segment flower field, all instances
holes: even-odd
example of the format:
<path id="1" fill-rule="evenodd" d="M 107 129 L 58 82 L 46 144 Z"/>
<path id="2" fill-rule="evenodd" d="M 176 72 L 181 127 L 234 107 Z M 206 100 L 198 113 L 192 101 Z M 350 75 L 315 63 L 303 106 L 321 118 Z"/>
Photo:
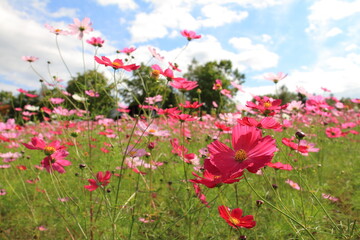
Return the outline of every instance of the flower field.
<path id="1" fill-rule="evenodd" d="M 175 76 L 178 66 L 161 62 L 163 58 L 153 48 L 149 48 L 152 62 L 149 77 L 155 82 L 175 91 L 178 105 L 164 108 L 166 96 L 159 90 L 156 95 L 147 95 L 145 101 L 139 103 L 140 113 L 134 114 L 121 101 L 121 91 L 116 91 L 113 104 L 118 115 L 113 117 L 97 114 L 98 108 L 91 108 L 101 96 L 100 89 L 85 82 L 83 94 L 71 94 L 59 85 L 55 77 L 52 82 L 43 79 L 42 83 L 62 94 L 48 97 L 49 107 L 28 104 L 17 111 L 17 117 L 7 119 L 0 123 L 0 212 L 0 239 L 221 239 L 360 239 L 360 179 L 359 99 L 352 99 L 350 103 L 344 103 L 335 97 L 302 93 L 306 98 L 285 103 L 275 97 L 257 96 L 243 105 L 235 103 L 236 107 L 230 111 L 222 100 L 232 98 L 233 89 L 242 87 L 234 82 L 227 89 L 222 79 L 213 79 L 212 90 L 221 100 L 213 103 L 211 112 L 202 111 L 205 106 L 200 97 L 195 101 L 186 94 L 199 87 L 198 82 Z M 113 58 L 99 55 L 94 57 L 94 64 L 111 70 L 115 90 L 125 74 L 138 70 L 141 63 L 128 61 L 135 48 L 126 48 L 120 52 L 124 58 Z M 81 21 L 77 18 L 67 31 L 45 25 L 57 37 L 61 35 L 76 35 L 82 42 L 85 35 L 92 31 L 90 19 L 86 18 Z M 202 37 L 194 32 L 185 30 L 181 32 L 188 44 Z M 267 78 L 276 84 L 287 76 L 283 73 L 267 75 Z M 86 41 L 97 49 L 105 43 L 99 37 Z M 19 89 L 25 100 L 33 98 L 33 93 Z M 22 58 L 31 64 L 38 58 L 29 56 Z M 71 102 L 73 108 L 64 106 L 65 101 Z"/>

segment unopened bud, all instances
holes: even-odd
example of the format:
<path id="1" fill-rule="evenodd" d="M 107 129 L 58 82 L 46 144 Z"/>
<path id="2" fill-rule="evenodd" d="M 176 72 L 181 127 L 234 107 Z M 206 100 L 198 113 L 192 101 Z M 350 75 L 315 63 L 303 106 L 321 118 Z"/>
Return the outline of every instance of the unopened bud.
<path id="1" fill-rule="evenodd" d="M 301 132 L 302 131 L 297 131 L 295 134 L 296 138 L 299 140 L 301 140 L 306 136 L 305 133 Z"/>

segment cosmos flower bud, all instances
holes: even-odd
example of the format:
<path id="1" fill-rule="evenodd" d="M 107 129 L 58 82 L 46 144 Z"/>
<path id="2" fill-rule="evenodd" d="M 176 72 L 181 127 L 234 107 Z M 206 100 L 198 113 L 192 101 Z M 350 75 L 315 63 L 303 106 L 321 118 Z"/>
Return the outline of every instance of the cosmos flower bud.
<path id="1" fill-rule="evenodd" d="M 299 140 L 301 140 L 306 136 L 305 133 L 301 132 L 302 131 L 297 131 L 295 134 L 296 138 Z"/>
<path id="2" fill-rule="evenodd" d="M 260 200 L 256 200 L 256 206 L 259 207 L 263 204 L 264 204 L 264 201 Z"/>

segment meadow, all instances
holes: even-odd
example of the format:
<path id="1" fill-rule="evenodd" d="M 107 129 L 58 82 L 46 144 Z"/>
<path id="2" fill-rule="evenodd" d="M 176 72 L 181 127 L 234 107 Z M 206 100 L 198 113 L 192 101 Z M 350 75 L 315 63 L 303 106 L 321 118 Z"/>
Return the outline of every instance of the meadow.
<path id="1" fill-rule="evenodd" d="M 179 105 L 166 108 L 162 106 L 161 92 L 156 96 L 150 95 L 141 103 L 142 114 L 130 115 L 126 106 L 118 103 L 119 96 L 114 97 L 114 104 L 122 117 L 112 118 L 89 111 L 91 107 L 90 99 L 97 99 L 97 89 L 86 89 L 83 95 L 69 96 L 62 88 L 62 97 L 51 98 L 51 107 L 27 106 L 18 110 L 18 117 L 4 120 L 0 125 L 0 156 L 3 160 L 0 166 L 0 234 L 2 239 L 235 239 L 360 239 L 360 182 L 358 175 L 360 170 L 359 129 L 359 99 L 352 99 L 349 105 L 330 95 L 307 95 L 304 101 L 294 100 L 286 104 L 273 97 L 256 96 L 244 105 L 238 104 L 232 112 L 221 107 L 221 102 L 214 104 L 214 111 L 207 113 L 202 111 L 203 105 L 202 101 L 186 101 L 186 92 L 197 87 L 197 83 L 169 74 L 178 67 L 163 69 L 153 65 L 151 77 L 176 90 Z M 107 57 L 95 57 L 95 62 L 114 70 L 114 83 L 120 82 L 121 71 L 131 72 L 139 67 L 135 64 L 125 64 L 120 58 L 112 61 Z M 75 21 L 70 30 L 81 38 L 90 30 L 90 20 Z M 224 91 L 221 80 L 212 79 L 214 92 L 225 98 L 231 93 Z M 181 32 L 189 42 L 201 37 L 193 32 Z M 73 102 L 74 109 L 61 107 L 64 99 Z M 274 73 L 273 80 L 275 84 L 287 75 Z M 62 30 L 46 26 L 57 36 Z M 37 58 L 25 56 L 24 60 L 31 64 Z M 31 98 L 31 93 L 21 89 L 21 94 Z M 53 89 L 60 89 L 55 83 Z"/>

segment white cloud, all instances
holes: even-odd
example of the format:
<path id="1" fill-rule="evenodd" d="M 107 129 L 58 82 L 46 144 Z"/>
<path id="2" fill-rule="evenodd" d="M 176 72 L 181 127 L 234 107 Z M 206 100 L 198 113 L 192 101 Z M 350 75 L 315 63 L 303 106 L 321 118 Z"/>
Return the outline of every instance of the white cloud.
<path id="1" fill-rule="evenodd" d="M 254 70 L 261 70 L 277 66 L 279 58 L 277 54 L 270 51 L 262 44 L 253 44 L 252 40 L 248 38 L 242 37 L 237 38 L 231 38 L 228 42 L 239 51 L 238 57 L 240 61 L 244 63 Z"/>
<path id="2" fill-rule="evenodd" d="M 360 12 L 360 0 L 353 1 L 335 0 L 319 0 L 314 3 L 310 8 L 311 13 L 308 18 L 309 20 L 321 23 L 325 23 L 331 20 L 339 20 Z"/>
<path id="3" fill-rule="evenodd" d="M 197 0 L 196 2 L 200 4 L 213 4 L 211 3 L 220 4 L 235 4 L 244 7 L 263 8 L 265 8 L 280 5 L 284 5 L 288 3 L 292 2 L 292 0 L 240 0 L 242 1 L 236 0 Z"/>
<path id="4" fill-rule="evenodd" d="M 340 28 L 336 27 L 334 27 L 330 29 L 325 35 L 327 37 L 333 37 L 342 33 L 343 32 Z"/>
<path id="5" fill-rule="evenodd" d="M 117 5 L 119 9 L 124 10 L 133 10 L 137 8 L 138 8 L 138 6 L 135 1 L 131 0 L 96 0 L 99 4 L 103 6 L 112 5 Z"/>
<path id="6" fill-rule="evenodd" d="M 356 14 L 360 12 L 360 0 L 352 1 L 352 2 L 341 0 L 318 0 L 312 4 L 309 8 L 310 12 L 309 17 L 308 15 L 309 26 L 305 31 L 312 34 L 317 33 L 320 37 L 324 35 L 329 31 L 329 27 L 333 23 L 340 20 L 347 18 Z"/>
<path id="7" fill-rule="evenodd" d="M 216 4 L 208 4 L 210 5 L 205 5 L 201 10 L 201 11 L 206 18 L 200 21 L 200 24 L 205 27 L 218 27 L 223 25 L 226 24 L 235 22 L 240 21 L 248 17 L 248 13 L 244 11 L 241 11 L 237 12 L 223 6 Z"/>
<path id="8" fill-rule="evenodd" d="M 200 26 L 196 20 L 190 13 L 191 8 L 190 5 L 184 4 L 180 1 L 164 1 L 160 2 L 155 2 L 152 4 L 156 4 L 153 11 L 149 13 L 141 12 L 137 14 L 134 20 L 130 25 L 128 29 L 132 37 L 132 42 L 145 42 L 153 39 L 166 37 L 172 29 L 188 29 L 190 25 L 192 29 L 195 30 Z"/>

